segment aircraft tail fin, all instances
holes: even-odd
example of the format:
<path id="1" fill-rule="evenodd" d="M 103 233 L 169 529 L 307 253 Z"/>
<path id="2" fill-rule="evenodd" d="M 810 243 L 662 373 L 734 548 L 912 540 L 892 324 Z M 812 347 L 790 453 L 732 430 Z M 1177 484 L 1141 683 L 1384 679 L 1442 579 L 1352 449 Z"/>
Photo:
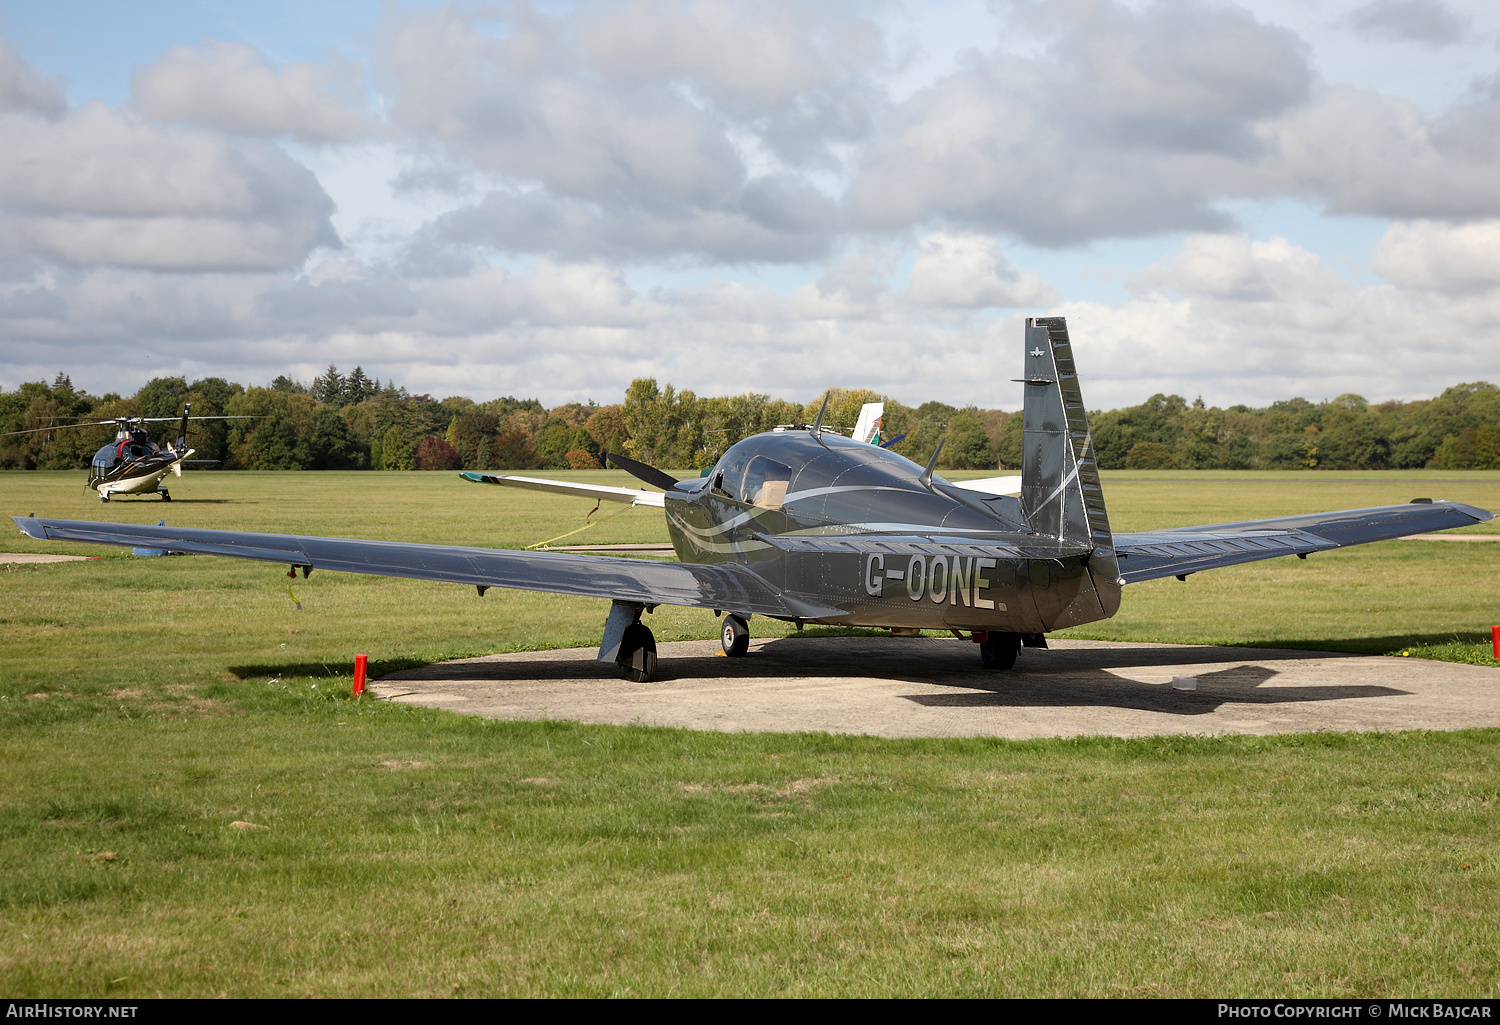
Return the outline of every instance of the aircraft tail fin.
<path id="1" fill-rule="evenodd" d="M 862 407 L 852 436 L 854 440 L 864 443 L 880 445 L 882 440 L 880 437 L 884 407 L 883 401 L 873 403 L 865 403 Z"/>
<path id="2" fill-rule="evenodd" d="M 1109 616 L 1117 609 L 1120 595 L 1119 571 L 1085 409 L 1064 317 L 1027 319 L 1023 419 L 1022 510 L 1030 527 L 1039 534 L 1086 543 L 1094 549 L 1088 567 L 1100 604 Z"/>

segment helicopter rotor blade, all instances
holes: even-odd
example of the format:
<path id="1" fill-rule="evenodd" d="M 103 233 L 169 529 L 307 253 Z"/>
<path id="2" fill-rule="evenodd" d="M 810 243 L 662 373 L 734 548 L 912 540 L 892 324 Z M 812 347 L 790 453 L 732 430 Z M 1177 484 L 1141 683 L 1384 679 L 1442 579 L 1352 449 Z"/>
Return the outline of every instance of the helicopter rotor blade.
<path id="1" fill-rule="evenodd" d="M 97 421 L 92 423 L 66 424 L 2 433 L 0 437 L 13 436 L 74 428 L 101 426 L 116 426 L 116 421 Z"/>

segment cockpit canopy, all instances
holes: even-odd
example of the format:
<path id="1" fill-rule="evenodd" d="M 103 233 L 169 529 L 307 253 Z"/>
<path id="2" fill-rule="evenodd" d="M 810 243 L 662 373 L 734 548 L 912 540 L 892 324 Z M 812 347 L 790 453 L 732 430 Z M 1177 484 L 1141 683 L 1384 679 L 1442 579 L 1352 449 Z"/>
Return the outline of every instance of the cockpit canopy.
<path id="1" fill-rule="evenodd" d="M 779 508 L 788 490 L 800 492 L 832 486 L 834 482 L 867 484 L 890 483 L 893 479 L 914 484 L 924 468 L 895 452 L 828 433 L 816 439 L 809 433 L 787 431 L 752 436 L 731 447 L 711 473 L 712 488 L 738 501 L 767 508 Z"/>
<path id="2" fill-rule="evenodd" d="M 1027 529 L 1014 499 L 961 490 L 935 474 L 930 484 L 922 480 L 924 467 L 893 451 L 828 432 L 816 437 L 811 432 L 789 431 L 754 435 L 729 448 L 709 476 L 710 490 L 723 498 L 769 510 L 782 510 L 790 495 L 798 522 L 815 523 L 910 525 L 923 524 L 968 530 Z"/>
<path id="3" fill-rule="evenodd" d="M 161 451 L 142 431 L 125 436 L 117 436 L 115 441 L 99 449 L 93 458 L 92 465 L 96 470 L 107 470 L 123 462 L 149 457 Z"/>

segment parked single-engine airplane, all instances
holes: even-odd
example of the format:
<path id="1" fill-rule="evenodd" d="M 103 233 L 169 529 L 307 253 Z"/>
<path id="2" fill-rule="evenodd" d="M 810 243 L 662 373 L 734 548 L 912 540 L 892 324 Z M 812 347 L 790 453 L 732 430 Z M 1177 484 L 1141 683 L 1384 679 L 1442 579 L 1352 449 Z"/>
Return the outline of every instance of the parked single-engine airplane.
<path id="1" fill-rule="evenodd" d="M 1043 647 L 1045 632 L 1111 617 L 1119 607 L 1123 584 L 1280 556 L 1298 555 L 1489 520 L 1496 514 L 1456 502 L 1418 499 L 1409 504 L 1129 534 L 1111 533 L 1064 319 L 1028 320 L 1024 361 L 1023 464 L 1018 498 L 1005 481 L 949 483 L 934 473 L 938 452 L 922 467 L 892 451 L 821 429 L 821 418 L 808 429 L 761 433 L 732 445 L 707 477 L 682 481 L 620 455 L 608 458 L 661 492 L 473 473 L 468 480 L 664 508 L 678 563 L 579 555 L 14 517 L 24 533 L 37 539 L 112 544 L 255 559 L 300 567 L 458 582 L 478 587 L 510 587 L 613 599 L 598 657 L 616 663 L 635 681 L 649 680 L 658 668 L 654 638 L 640 616 L 660 603 L 707 609 L 724 616 L 722 642 L 727 655 L 745 654 L 751 615 L 805 623 L 950 630 L 978 641 L 984 666 L 1008 670 L 1023 645 Z"/>

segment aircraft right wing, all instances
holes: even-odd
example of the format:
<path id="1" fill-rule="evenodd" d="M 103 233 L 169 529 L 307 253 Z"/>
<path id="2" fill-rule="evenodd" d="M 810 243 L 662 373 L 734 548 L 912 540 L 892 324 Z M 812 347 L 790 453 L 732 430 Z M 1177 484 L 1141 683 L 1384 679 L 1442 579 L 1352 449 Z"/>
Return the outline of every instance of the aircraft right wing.
<path id="1" fill-rule="evenodd" d="M 846 611 L 791 598 L 751 571 L 733 564 L 711 565 L 527 551 L 229 531 L 12 516 L 23 533 L 38 540 L 60 540 L 242 558 L 305 568 L 461 583 L 481 587 L 505 587 L 602 598 L 651 605 L 662 604 L 759 614 L 778 618 L 813 620 L 847 615 Z"/>
<path id="2" fill-rule="evenodd" d="M 1132 583 L 1293 554 L 1302 554 L 1464 526 L 1495 519 L 1495 513 L 1454 501 L 1417 501 L 1406 504 L 1135 533 L 1112 534 L 1123 582 Z"/>
<path id="3" fill-rule="evenodd" d="M 664 508 L 666 496 L 661 492 L 653 492 L 636 489 L 525 477 L 523 476 L 464 472 L 459 475 L 470 482 L 512 487 L 589 498 L 598 501 L 627 502 L 634 506 L 645 506 Z"/>

